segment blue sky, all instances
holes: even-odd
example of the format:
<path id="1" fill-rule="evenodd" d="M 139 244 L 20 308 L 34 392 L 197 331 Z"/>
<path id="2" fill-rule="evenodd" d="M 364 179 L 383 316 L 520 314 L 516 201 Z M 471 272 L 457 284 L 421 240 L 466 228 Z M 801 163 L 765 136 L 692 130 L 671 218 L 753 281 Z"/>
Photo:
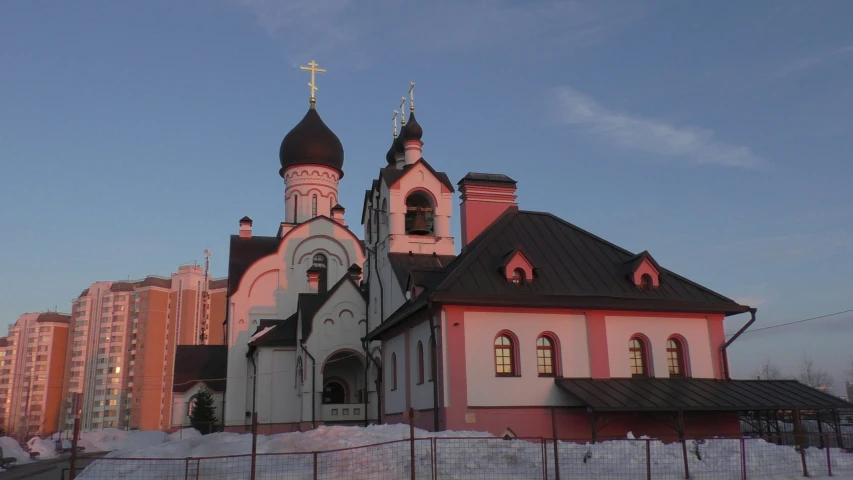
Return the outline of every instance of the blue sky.
<path id="1" fill-rule="evenodd" d="M 758 327 L 853 308 L 853 192 L 853 35 L 851 2 L 512 1 L 207 0 L 103 2 L 4 2 L 0 9 L 0 168 L 0 292 L 0 322 L 11 323 L 22 312 L 56 307 L 69 311 L 71 299 L 92 281 L 170 274 L 179 264 L 202 260 L 205 247 L 211 249 L 213 275 L 225 276 L 229 237 L 244 214 L 254 218 L 256 233 L 273 235 L 285 212 L 277 154 L 280 140 L 307 110 L 308 77 L 297 68 L 314 58 L 329 71 L 318 78 L 318 111 L 344 143 L 346 158 L 340 195 L 352 227 L 358 231 L 362 195 L 381 166 L 391 139 L 392 113 L 411 80 L 415 81 L 418 118 L 424 129 L 424 157 L 456 181 L 469 171 L 505 173 L 518 180 L 521 208 L 549 211 L 633 251 L 648 249 L 663 266 L 759 309 Z M 803 350 L 840 379 L 850 357 L 851 315 L 745 335 L 732 349 L 734 373 L 747 375 L 765 357 L 792 373 Z M 732 331 L 747 319 L 734 316 L 726 325 Z"/>

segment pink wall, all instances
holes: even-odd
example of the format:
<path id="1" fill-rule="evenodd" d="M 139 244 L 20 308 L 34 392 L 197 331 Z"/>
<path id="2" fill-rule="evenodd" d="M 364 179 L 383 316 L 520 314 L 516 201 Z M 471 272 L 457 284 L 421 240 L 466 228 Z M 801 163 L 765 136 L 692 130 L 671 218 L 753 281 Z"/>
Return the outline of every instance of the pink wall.
<path id="1" fill-rule="evenodd" d="M 645 259 L 637 269 L 634 273 L 633 278 L 635 285 L 641 285 L 641 280 L 643 275 L 648 274 L 652 279 L 654 288 L 659 286 L 659 273 L 654 267 L 648 259 Z"/>

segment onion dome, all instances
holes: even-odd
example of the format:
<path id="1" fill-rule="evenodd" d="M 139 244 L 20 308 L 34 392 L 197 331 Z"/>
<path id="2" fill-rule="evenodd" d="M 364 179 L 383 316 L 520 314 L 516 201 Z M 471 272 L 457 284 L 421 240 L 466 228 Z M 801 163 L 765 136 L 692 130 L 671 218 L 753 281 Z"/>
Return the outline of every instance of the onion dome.
<path id="1" fill-rule="evenodd" d="M 283 178 L 286 168 L 297 165 L 322 165 L 338 170 L 342 179 L 343 171 L 344 151 L 339 139 L 332 130 L 328 128 L 312 105 L 304 117 L 283 139 L 279 153 L 281 168 L 279 173 Z"/>
<path id="2" fill-rule="evenodd" d="M 395 156 L 395 151 L 396 137 L 395 139 L 391 146 L 386 154 L 386 162 L 387 160 L 388 165 L 395 165 L 396 161 Z"/>
<path id="3" fill-rule="evenodd" d="M 409 119 L 400 135 L 406 140 L 416 140 L 420 141 L 422 137 L 423 133 L 423 129 L 416 120 L 414 111 L 411 111 Z"/>
<path id="4" fill-rule="evenodd" d="M 395 154 L 400 155 L 404 154 L 405 150 L 404 145 L 404 133 L 408 125 L 403 126 L 401 133 L 395 140 L 392 146 Z"/>

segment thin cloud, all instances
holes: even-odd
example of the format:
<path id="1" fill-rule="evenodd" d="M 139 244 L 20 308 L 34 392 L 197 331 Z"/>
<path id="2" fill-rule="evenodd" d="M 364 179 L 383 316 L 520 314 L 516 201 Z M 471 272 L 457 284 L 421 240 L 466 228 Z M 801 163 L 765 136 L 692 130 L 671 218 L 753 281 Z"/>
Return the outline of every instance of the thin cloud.
<path id="1" fill-rule="evenodd" d="M 801 58 L 779 69 L 771 75 L 772 79 L 779 79 L 804 71 L 820 67 L 830 62 L 839 60 L 849 55 L 853 54 L 853 45 L 849 45 L 822 52 Z"/>
<path id="2" fill-rule="evenodd" d="M 730 144 L 716 140 L 712 130 L 687 125 L 681 126 L 609 109 L 601 105 L 592 98 L 569 87 L 565 86 L 558 89 L 556 95 L 559 119 L 565 124 L 582 128 L 596 136 L 602 141 L 626 150 L 632 150 L 685 160 L 695 164 L 710 164 L 743 168 L 758 168 L 767 162 L 754 153 L 749 147 Z"/>
<path id="3" fill-rule="evenodd" d="M 588 2 L 573 0 L 545 0 L 521 4 L 512 0 L 439 0 L 423 3 L 400 0 L 379 0 L 361 3 L 349 0 L 233 0 L 254 15 L 258 23 L 271 37 L 283 39 L 290 56 L 333 55 L 350 58 L 355 54 L 363 64 L 370 58 L 386 58 L 418 52 L 432 53 L 477 48 L 514 48 L 523 43 L 534 44 L 540 49 L 576 49 L 599 43 L 610 33 L 644 13 L 646 9 L 635 5 L 603 0 Z"/>

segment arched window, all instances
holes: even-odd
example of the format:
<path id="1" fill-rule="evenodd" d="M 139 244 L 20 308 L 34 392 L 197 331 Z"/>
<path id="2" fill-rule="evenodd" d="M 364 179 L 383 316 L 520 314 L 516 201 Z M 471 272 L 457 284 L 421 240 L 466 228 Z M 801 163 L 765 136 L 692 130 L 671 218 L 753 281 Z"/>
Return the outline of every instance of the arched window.
<path id="1" fill-rule="evenodd" d="M 425 373 L 424 364 L 424 354 L 423 343 L 419 340 L 417 344 L 418 380 L 418 384 L 424 384 L 424 371 Z"/>
<path id="2" fill-rule="evenodd" d="M 542 335 L 537 340 L 537 366 L 539 376 L 556 376 L 556 365 L 557 363 L 555 343 L 553 339 L 546 335 Z"/>
<path id="3" fill-rule="evenodd" d="M 417 235 L 434 235 L 433 227 L 434 209 L 430 200 L 427 195 L 422 192 L 414 192 L 406 198 L 405 230 L 406 234 Z"/>
<path id="4" fill-rule="evenodd" d="M 391 390 L 393 391 L 397 389 L 397 370 L 396 353 L 392 353 L 391 358 L 391 373 L 392 377 L 391 382 Z"/>
<path id="5" fill-rule="evenodd" d="M 436 353 L 434 336 L 431 336 L 429 342 L 429 350 L 428 354 L 429 362 L 429 381 L 435 381 L 435 370 L 434 366 L 435 362 L 433 357 Z"/>
<path id="6" fill-rule="evenodd" d="M 387 199 L 383 199 L 382 201 L 381 208 L 381 218 L 383 226 L 388 224 L 388 218 L 389 214 L 387 204 Z"/>
<path id="7" fill-rule="evenodd" d="M 192 417 L 195 408 L 197 403 L 197 394 L 190 399 L 190 400 L 188 404 L 187 413 L 187 417 Z"/>
<path id="8" fill-rule="evenodd" d="M 524 285 L 526 281 L 526 278 L 524 270 L 520 268 L 513 269 L 512 282 L 517 285 Z"/>
<path id="9" fill-rule="evenodd" d="M 650 274 L 643 274 L 641 277 L 641 287 L 645 289 L 647 289 L 652 288 L 654 284 L 652 278 Z"/>
<path id="10" fill-rule="evenodd" d="M 667 364 L 670 377 L 681 377 L 686 376 L 686 366 L 683 341 L 675 337 L 672 337 L 667 340 L 666 348 L 667 356 Z"/>
<path id="11" fill-rule="evenodd" d="M 638 337 L 634 337 L 630 340 L 629 347 L 629 353 L 631 372 L 632 377 L 645 377 L 649 376 L 649 369 L 646 344 L 645 344 L 644 340 Z"/>
<path id="12" fill-rule="evenodd" d="M 316 217 L 317 215 L 317 205 L 318 199 L 316 194 L 315 193 L 312 197 L 312 218 Z"/>
<path id="13" fill-rule="evenodd" d="M 312 266 L 320 269 L 319 281 L 318 290 L 321 293 L 325 292 L 327 288 L 327 266 L 328 262 L 327 258 L 324 254 L 318 253 L 313 256 L 312 261 Z"/>
<path id="14" fill-rule="evenodd" d="M 515 359 L 515 344 L 513 340 L 509 335 L 504 333 L 499 335 L 494 341 L 495 361 L 495 372 L 497 376 L 515 376 L 517 369 Z"/>
<path id="15" fill-rule="evenodd" d="M 298 194 L 294 194 L 293 199 L 293 223 L 298 223 Z"/>

